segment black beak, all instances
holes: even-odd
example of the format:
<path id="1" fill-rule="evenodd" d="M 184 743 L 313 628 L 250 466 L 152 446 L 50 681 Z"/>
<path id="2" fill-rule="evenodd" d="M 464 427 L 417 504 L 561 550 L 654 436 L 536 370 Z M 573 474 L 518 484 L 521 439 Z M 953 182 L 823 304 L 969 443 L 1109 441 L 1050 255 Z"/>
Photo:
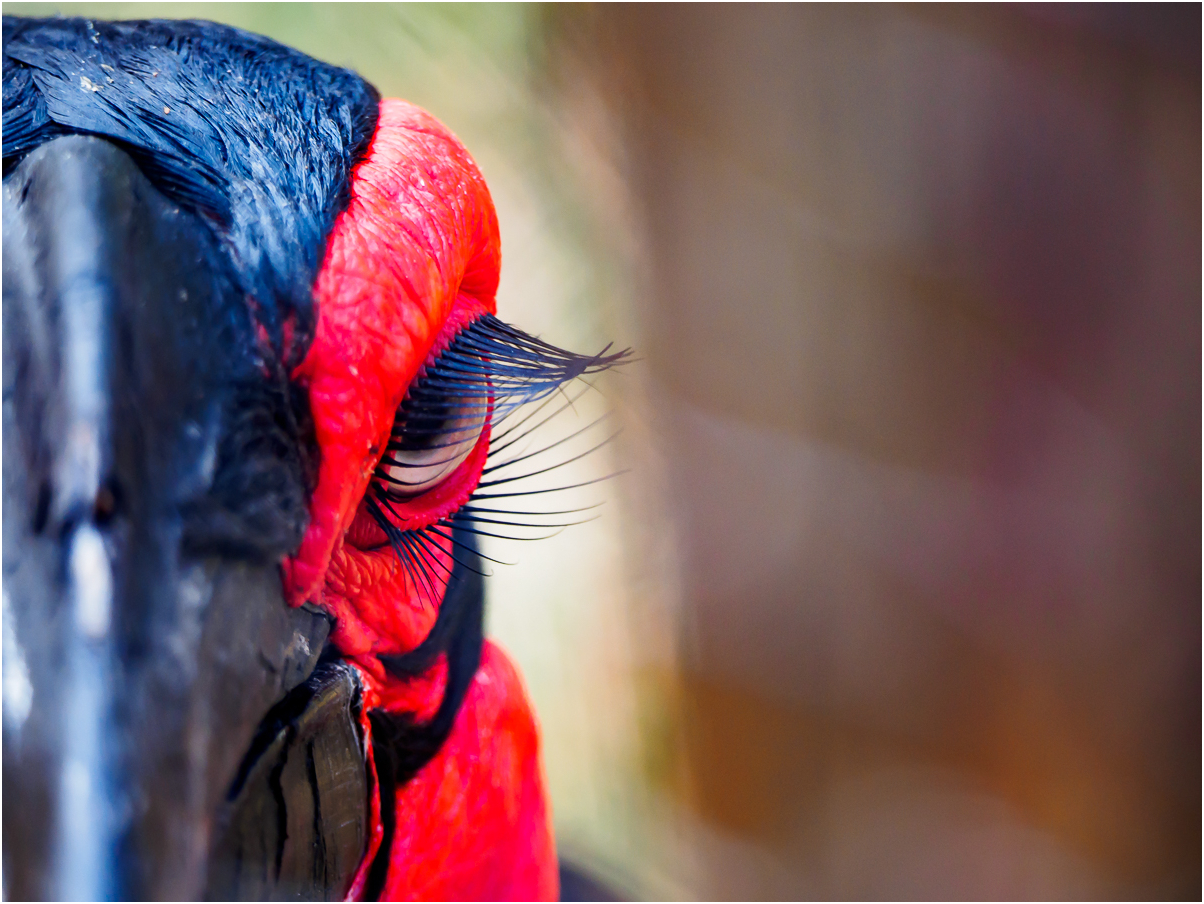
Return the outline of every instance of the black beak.
<path id="1" fill-rule="evenodd" d="M 248 887 L 238 874 L 254 840 L 239 819 L 272 822 L 264 876 L 283 883 L 284 839 L 297 817 L 285 814 L 288 774 L 312 797 L 313 831 L 323 846 L 320 878 L 336 895 L 362 855 L 367 793 L 352 671 L 333 662 L 315 671 L 331 626 L 326 615 L 307 607 L 292 610 L 283 601 L 277 563 L 301 541 L 312 467 L 304 401 L 262 347 L 222 249 L 201 220 L 156 192 L 127 153 L 100 139 L 67 136 L 44 144 L 6 174 L 3 189 L 4 896 L 8 899 L 172 899 L 277 894 L 266 879 Z M 277 808 L 247 801 L 259 781 Z M 337 785 L 341 810 L 329 802 L 319 820 L 320 797 Z M 285 761 L 299 743 L 308 758 Z M 214 851 L 225 851 L 225 866 L 213 868 Z"/>

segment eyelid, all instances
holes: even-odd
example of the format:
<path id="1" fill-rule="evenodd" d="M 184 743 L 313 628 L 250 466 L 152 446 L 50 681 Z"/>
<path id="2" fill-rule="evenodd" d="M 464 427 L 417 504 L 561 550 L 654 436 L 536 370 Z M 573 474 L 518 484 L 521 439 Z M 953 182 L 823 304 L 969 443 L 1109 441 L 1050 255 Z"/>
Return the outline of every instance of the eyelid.
<path id="1" fill-rule="evenodd" d="M 374 478 L 385 492 L 397 499 L 413 499 L 430 490 L 452 475 L 468 456 L 486 424 L 495 422 L 526 403 L 543 400 L 573 379 L 605 370 L 630 358 L 630 350 L 607 354 L 610 346 L 595 355 L 579 355 L 557 348 L 486 314 L 465 326 L 412 384 L 395 417 L 394 431 Z"/>
<path id="2" fill-rule="evenodd" d="M 438 441 L 429 443 L 406 442 L 403 429 L 403 440 L 389 444 L 378 468 L 378 476 L 390 493 L 405 497 L 417 496 L 437 485 L 453 473 L 468 456 L 477 442 L 486 421 L 486 410 L 477 406 L 470 406 L 471 410 L 465 415 L 465 406 L 451 409 L 446 431 L 432 433 L 430 438 Z"/>

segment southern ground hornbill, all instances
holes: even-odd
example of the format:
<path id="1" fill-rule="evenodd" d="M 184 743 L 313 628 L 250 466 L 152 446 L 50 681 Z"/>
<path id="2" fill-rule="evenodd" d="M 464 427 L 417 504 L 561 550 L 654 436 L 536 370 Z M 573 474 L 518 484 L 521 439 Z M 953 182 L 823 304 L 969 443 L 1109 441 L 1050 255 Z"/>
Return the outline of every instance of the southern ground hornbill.
<path id="1" fill-rule="evenodd" d="M 545 470 L 526 437 L 564 406 L 564 384 L 619 363 L 624 354 L 572 355 L 525 334 L 494 317 L 501 256 L 497 218 L 481 173 L 455 137 L 429 114 L 401 100 L 383 100 L 358 76 L 239 30 L 202 22 L 5 19 L 3 28 L 4 404 L 4 870 L 6 898 L 555 898 L 558 879 L 535 719 L 514 665 L 482 636 L 483 589 L 476 537 L 534 523 L 518 503 L 522 476 Z"/>

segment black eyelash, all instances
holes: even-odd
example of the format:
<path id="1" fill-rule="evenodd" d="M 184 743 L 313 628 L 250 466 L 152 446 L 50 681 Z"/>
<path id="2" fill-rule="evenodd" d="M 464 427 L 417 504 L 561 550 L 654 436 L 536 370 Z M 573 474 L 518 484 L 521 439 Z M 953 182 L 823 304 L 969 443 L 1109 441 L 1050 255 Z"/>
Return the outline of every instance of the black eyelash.
<path id="1" fill-rule="evenodd" d="M 571 463 L 609 442 L 613 435 L 588 450 L 556 464 L 513 476 L 484 478 L 505 468 L 534 459 L 602 422 L 603 418 L 542 448 L 504 461 L 498 457 L 575 402 L 565 394 L 566 403 L 523 431 L 522 427 L 542 410 L 571 381 L 607 370 L 630 360 L 631 350 L 610 353 L 610 345 L 593 356 L 574 354 L 530 336 L 489 314 L 466 326 L 413 383 L 397 413 L 390 441 L 372 482 L 367 507 L 414 584 L 425 588 L 434 600 L 440 577 L 451 579 L 451 570 L 439 560 L 434 547 L 450 541 L 453 562 L 480 575 L 466 560 L 483 559 L 503 565 L 456 540 L 453 532 L 518 540 L 541 539 L 500 533 L 485 528 L 505 527 L 558 530 L 580 522 L 502 521 L 486 515 L 542 516 L 578 514 L 589 509 L 534 512 L 479 507 L 478 502 L 571 489 L 583 484 L 524 492 L 484 493 L 480 491 L 539 475 Z M 433 432 L 448 432 L 476 422 L 486 412 L 494 428 L 520 408 L 531 403 L 542 403 L 499 434 L 493 435 L 482 480 L 464 506 L 446 518 L 422 528 L 406 529 L 396 526 L 403 518 L 392 508 L 397 499 L 388 486 L 405 483 L 390 476 L 385 467 L 409 467 L 388 454 L 414 447 Z M 448 420 L 447 411 L 457 409 L 458 417 Z"/>
<path id="2" fill-rule="evenodd" d="M 630 350 L 607 355 L 610 345 L 594 356 L 579 355 L 559 349 L 502 322 L 492 315 L 484 315 L 461 331 L 430 367 L 414 382 L 397 413 L 391 437 L 375 475 L 384 486 L 406 487 L 406 482 L 390 474 L 386 468 L 417 467 L 395 458 L 392 453 L 422 447 L 427 450 L 458 446 L 460 439 L 432 445 L 428 441 L 432 434 L 444 434 L 475 425 L 487 413 L 495 426 L 518 407 L 544 399 L 572 380 L 608 369 L 630 357 Z M 454 408 L 458 415 L 449 419 L 448 412 Z M 424 466 L 446 462 L 425 462 Z"/>
<path id="3" fill-rule="evenodd" d="M 574 355 L 529 336 L 487 315 L 465 328 L 413 384 L 397 414 L 390 443 L 370 489 L 366 506 L 416 587 L 424 587 L 430 599 L 438 599 L 439 578 L 446 578 L 446 590 L 430 633 L 418 647 L 405 654 L 379 656 L 381 664 L 396 678 L 407 680 L 431 667 L 439 656 L 446 655 L 448 677 L 443 696 L 434 718 L 421 723 L 413 714 L 374 710 L 370 714 L 381 801 L 392 801 L 396 788 L 408 782 L 437 752 L 447 738 L 479 664 L 483 642 L 483 560 L 498 562 L 479 552 L 478 536 L 529 539 L 495 531 L 533 528 L 560 529 L 578 521 L 563 517 L 585 514 L 597 506 L 532 512 L 500 507 L 496 500 L 558 492 L 598 481 L 525 491 L 510 489 L 512 483 L 568 465 L 614 437 L 548 467 L 529 464 L 603 422 L 605 416 L 570 434 L 528 453 L 522 443 L 577 401 L 590 385 L 571 397 L 564 389 L 566 383 L 629 361 L 630 350 L 608 354 L 610 346 L 593 356 Z M 389 487 L 392 482 L 384 466 L 406 466 L 388 454 L 406 449 L 408 442 L 429 450 L 432 430 L 455 431 L 463 421 L 474 426 L 486 410 L 491 422 L 490 446 L 480 482 L 467 502 L 449 517 L 419 529 L 401 529 Z M 375 897 L 383 885 L 391 845 L 392 807 L 383 807 L 382 824 L 387 837 L 370 869 L 369 884 Z M 437 547 L 449 545 L 453 567 L 441 561 Z M 524 464 L 529 470 L 516 476 L 497 476 Z M 514 413 L 514 421 L 499 432 L 493 429 Z M 559 393 L 565 402 L 544 413 Z M 449 424 L 447 412 L 459 410 L 463 415 Z M 531 402 L 538 404 L 520 415 L 517 409 Z"/>

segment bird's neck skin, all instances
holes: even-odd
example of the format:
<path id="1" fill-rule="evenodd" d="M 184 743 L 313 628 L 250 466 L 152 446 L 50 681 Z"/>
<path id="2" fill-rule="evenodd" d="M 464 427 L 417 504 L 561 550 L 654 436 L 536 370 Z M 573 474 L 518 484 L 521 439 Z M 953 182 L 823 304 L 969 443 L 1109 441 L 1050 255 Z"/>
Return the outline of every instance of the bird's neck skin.
<path id="1" fill-rule="evenodd" d="M 369 710 L 383 710 L 431 720 L 448 684 L 446 657 L 416 678 L 398 679 L 386 672 L 378 656 L 413 650 L 432 630 L 453 564 L 449 541 L 435 542 L 432 553 L 445 567 L 428 569 L 429 583 L 414 581 L 365 510 L 364 500 L 391 433 L 397 412 L 415 375 L 469 322 L 493 311 L 501 264 L 497 217 L 481 174 L 455 137 L 426 113 L 402 101 L 383 101 L 376 135 L 365 159 L 355 171 L 349 206 L 336 222 L 314 290 L 319 310 L 314 342 L 293 378 L 307 387 L 321 458 L 308 531 L 296 556 L 284 564 L 285 584 L 292 605 L 316 599 L 337 618 L 331 641 L 359 668 L 364 693 L 361 723 L 366 741 L 372 740 Z M 555 899 L 557 892 L 556 860 L 534 713 L 516 669 L 500 650 L 487 641 L 451 731 L 434 756 L 391 797 L 372 794 L 369 848 L 349 896 L 358 898 L 384 839 L 383 816 L 393 824 L 382 896 L 454 900 Z M 402 531 L 431 524 L 463 505 L 478 484 L 488 450 L 487 427 L 469 456 L 440 487 L 396 507 Z"/>
<path id="2" fill-rule="evenodd" d="M 285 564 L 285 586 L 292 606 L 312 599 L 324 605 L 339 621 L 332 641 L 349 657 L 410 650 L 430 630 L 447 575 L 437 567 L 434 581 L 417 586 L 388 550 L 370 551 L 370 528 L 364 524 L 363 503 L 405 393 L 422 366 L 467 323 L 484 313 L 493 313 L 500 269 L 500 243 L 496 214 L 482 175 L 458 139 L 427 113 L 401 100 L 382 102 L 377 131 L 365 159 L 354 171 L 349 205 L 336 221 L 314 290 L 319 313 L 313 344 L 293 378 L 307 388 L 321 460 L 309 527 L 298 553 Z M 479 478 L 487 445 L 487 435 L 445 487 L 407 505 L 405 529 L 421 528 L 462 505 Z M 450 567 L 450 552 L 445 542 L 437 553 Z"/>

